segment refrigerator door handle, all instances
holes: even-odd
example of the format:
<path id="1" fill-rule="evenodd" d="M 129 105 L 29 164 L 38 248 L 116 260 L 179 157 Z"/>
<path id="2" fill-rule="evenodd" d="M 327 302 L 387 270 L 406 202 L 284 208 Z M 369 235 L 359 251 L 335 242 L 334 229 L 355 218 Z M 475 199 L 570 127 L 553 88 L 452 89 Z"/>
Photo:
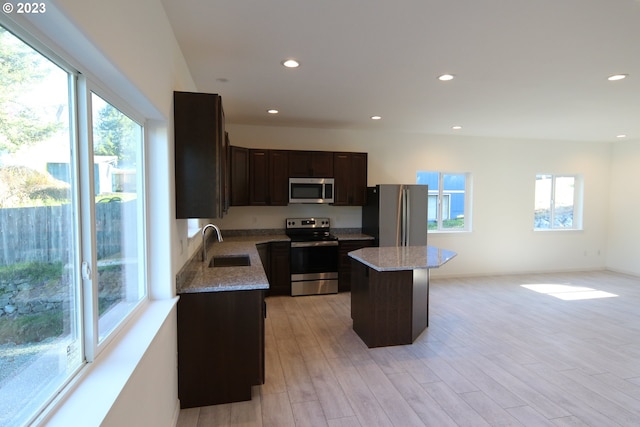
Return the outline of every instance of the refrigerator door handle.
<path id="1" fill-rule="evenodd" d="M 398 195 L 397 206 L 396 225 L 395 242 L 395 246 L 403 246 L 403 226 L 404 228 L 403 219 L 404 212 L 403 205 L 404 199 L 403 192 L 403 188 L 401 185 Z"/>
<path id="2" fill-rule="evenodd" d="M 401 194 L 401 233 L 400 242 L 399 246 L 407 246 L 407 241 L 408 237 L 407 230 L 408 204 L 407 206 L 408 195 L 407 190 L 403 185 L 400 190 Z"/>
<path id="3" fill-rule="evenodd" d="M 405 246 L 410 246 L 411 226 L 411 192 L 409 187 L 405 191 L 405 213 L 406 211 L 405 218 Z"/>

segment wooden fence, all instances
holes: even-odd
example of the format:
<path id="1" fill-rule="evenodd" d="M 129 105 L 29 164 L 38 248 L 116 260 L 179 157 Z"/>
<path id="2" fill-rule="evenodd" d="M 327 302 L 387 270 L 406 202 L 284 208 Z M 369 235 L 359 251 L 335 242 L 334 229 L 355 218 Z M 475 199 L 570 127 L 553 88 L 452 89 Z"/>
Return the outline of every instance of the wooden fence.
<path id="1" fill-rule="evenodd" d="M 56 263 L 56 262 L 69 263 L 75 243 L 73 235 L 74 229 L 71 205 L 21 208 L 6 208 L 0 209 L 0 267 L 18 263 L 33 262 Z M 121 252 L 123 241 L 123 220 L 128 224 L 136 224 L 136 200 L 125 202 L 114 201 L 96 204 L 96 232 L 98 255 L 98 259 L 103 259 Z M 128 236 L 131 244 L 138 240 L 133 236 Z"/>

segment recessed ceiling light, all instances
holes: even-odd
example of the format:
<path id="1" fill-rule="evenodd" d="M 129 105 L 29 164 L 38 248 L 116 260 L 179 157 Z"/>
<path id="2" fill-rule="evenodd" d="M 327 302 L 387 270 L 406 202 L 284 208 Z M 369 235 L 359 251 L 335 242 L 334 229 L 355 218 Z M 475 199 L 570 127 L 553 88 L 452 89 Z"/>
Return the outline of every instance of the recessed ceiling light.
<path id="1" fill-rule="evenodd" d="M 266 111 L 270 114 L 278 114 L 279 112 L 279 110 L 275 109 L 269 109 Z"/>
<path id="2" fill-rule="evenodd" d="M 287 59 L 282 62 L 282 65 L 288 68 L 296 68 L 300 66 L 300 64 L 297 60 L 293 59 Z"/>
<path id="3" fill-rule="evenodd" d="M 627 135 L 625 134 L 620 134 L 616 136 L 617 138 L 622 139 L 627 137 Z"/>
<path id="4" fill-rule="evenodd" d="M 455 77 L 454 75 L 450 74 L 444 74 L 439 76 L 438 75 L 438 80 L 443 81 L 449 81 L 454 79 Z"/>
<path id="5" fill-rule="evenodd" d="M 382 117 L 377 115 L 376 115 L 369 117 L 373 120 L 381 120 Z"/>
<path id="6" fill-rule="evenodd" d="M 462 126 L 458 125 L 455 125 L 453 126 L 452 127 L 453 130 L 458 130 L 462 129 Z"/>
<path id="7" fill-rule="evenodd" d="M 628 77 L 628 74 L 616 74 L 608 77 L 608 80 L 611 81 L 616 81 L 626 79 L 624 78 Z"/>

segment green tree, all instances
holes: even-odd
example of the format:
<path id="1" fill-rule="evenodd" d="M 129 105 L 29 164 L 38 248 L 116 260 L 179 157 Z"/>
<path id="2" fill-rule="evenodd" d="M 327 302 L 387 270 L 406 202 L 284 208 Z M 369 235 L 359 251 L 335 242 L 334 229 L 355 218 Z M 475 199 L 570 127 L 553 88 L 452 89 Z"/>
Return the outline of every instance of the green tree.
<path id="1" fill-rule="evenodd" d="M 32 90 L 33 86 L 44 79 L 53 65 L 34 50 L 0 26 L 0 151 L 13 153 L 25 145 L 30 145 L 48 138 L 61 128 L 61 123 L 48 121 L 42 119 L 40 112 L 21 102 L 21 95 Z"/>
<path id="2" fill-rule="evenodd" d="M 139 126 L 116 108 L 106 102 L 103 107 L 99 109 L 97 119 L 94 126 L 94 153 L 97 155 L 116 156 L 120 167 L 125 165 L 129 166 L 135 164 L 136 142 L 139 138 Z"/>

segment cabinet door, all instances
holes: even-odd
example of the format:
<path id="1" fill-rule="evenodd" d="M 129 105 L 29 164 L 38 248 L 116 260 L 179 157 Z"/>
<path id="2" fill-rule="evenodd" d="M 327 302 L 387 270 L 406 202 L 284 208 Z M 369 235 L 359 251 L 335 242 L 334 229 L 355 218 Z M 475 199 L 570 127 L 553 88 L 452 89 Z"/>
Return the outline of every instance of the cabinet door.
<path id="1" fill-rule="evenodd" d="M 230 201 L 231 206 L 244 206 L 249 205 L 249 150 L 246 148 L 231 146 L 230 149 L 231 188 Z"/>
<path id="2" fill-rule="evenodd" d="M 286 206 L 289 200 L 288 181 L 288 166 L 289 162 L 288 157 L 288 151 L 282 150 L 269 150 L 269 189 L 268 187 L 269 195 L 268 201 L 270 205 Z"/>
<path id="3" fill-rule="evenodd" d="M 221 178 L 221 151 L 225 133 L 224 128 L 224 115 L 220 96 L 214 94 L 183 92 L 174 92 L 175 170 L 176 202 L 176 218 L 218 218 L 222 216 L 222 198 L 223 184 Z"/>
<path id="4" fill-rule="evenodd" d="M 247 400 L 251 400 L 251 386 L 264 383 L 264 290 L 251 290 L 249 291 L 237 291 L 182 294 L 177 306 L 178 332 L 178 393 L 182 408 L 203 406 Z"/>
<path id="5" fill-rule="evenodd" d="M 334 155 L 334 168 L 335 186 L 334 205 L 339 206 L 362 206 L 366 203 L 367 179 L 367 153 L 360 153 L 336 152 Z"/>
<path id="6" fill-rule="evenodd" d="M 254 149 L 249 149 L 249 205 L 269 205 L 269 173 L 268 150 Z"/>
<path id="7" fill-rule="evenodd" d="M 352 279 L 351 272 L 351 259 L 348 255 L 349 252 L 366 247 L 369 247 L 373 245 L 373 240 L 339 240 L 339 253 L 338 276 L 339 281 L 338 284 L 338 292 L 346 292 L 351 291 L 351 283 Z"/>
<path id="8" fill-rule="evenodd" d="M 230 167 L 231 163 L 230 158 L 230 140 L 228 132 L 225 131 L 220 153 L 220 160 L 221 171 L 220 175 L 221 183 L 221 196 L 220 207 L 223 215 L 227 214 L 230 206 L 230 195 L 231 189 L 230 185 L 231 175 Z"/>
<path id="9" fill-rule="evenodd" d="M 312 157 L 312 165 L 311 163 L 312 175 L 314 177 L 334 177 L 333 152 L 313 152 Z"/>
<path id="10" fill-rule="evenodd" d="M 270 286 L 269 295 L 291 295 L 290 255 L 290 242 L 272 242 L 270 245 L 270 275 L 269 280 Z"/>
<path id="11" fill-rule="evenodd" d="M 290 177 L 307 177 L 311 176 L 312 172 L 311 163 L 311 158 L 312 154 L 308 151 L 289 151 L 289 165 L 288 169 Z"/>
<path id="12" fill-rule="evenodd" d="M 352 198 L 351 189 L 351 155 L 348 153 L 334 153 L 334 175 L 335 181 L 334 204 L 336 206 L 346 206 L 350 204 L 350 199 Z"/>
<path id="13" fill-rule="evenodd" d="M 334 176 L 333 156 L 333 152 L 309 151 L 289 151 L 289 177 L 318 177 L 329 178 Z"/>
<path id="14" fill-rule="evenodd" d="M 352 153 L 351 170 L 351 193 L 352 197 L 349 204 L 353 206 L 363 206 L 366 204 L 367 186 L 367 168 L 368 158 L 367 153 Z"/>

